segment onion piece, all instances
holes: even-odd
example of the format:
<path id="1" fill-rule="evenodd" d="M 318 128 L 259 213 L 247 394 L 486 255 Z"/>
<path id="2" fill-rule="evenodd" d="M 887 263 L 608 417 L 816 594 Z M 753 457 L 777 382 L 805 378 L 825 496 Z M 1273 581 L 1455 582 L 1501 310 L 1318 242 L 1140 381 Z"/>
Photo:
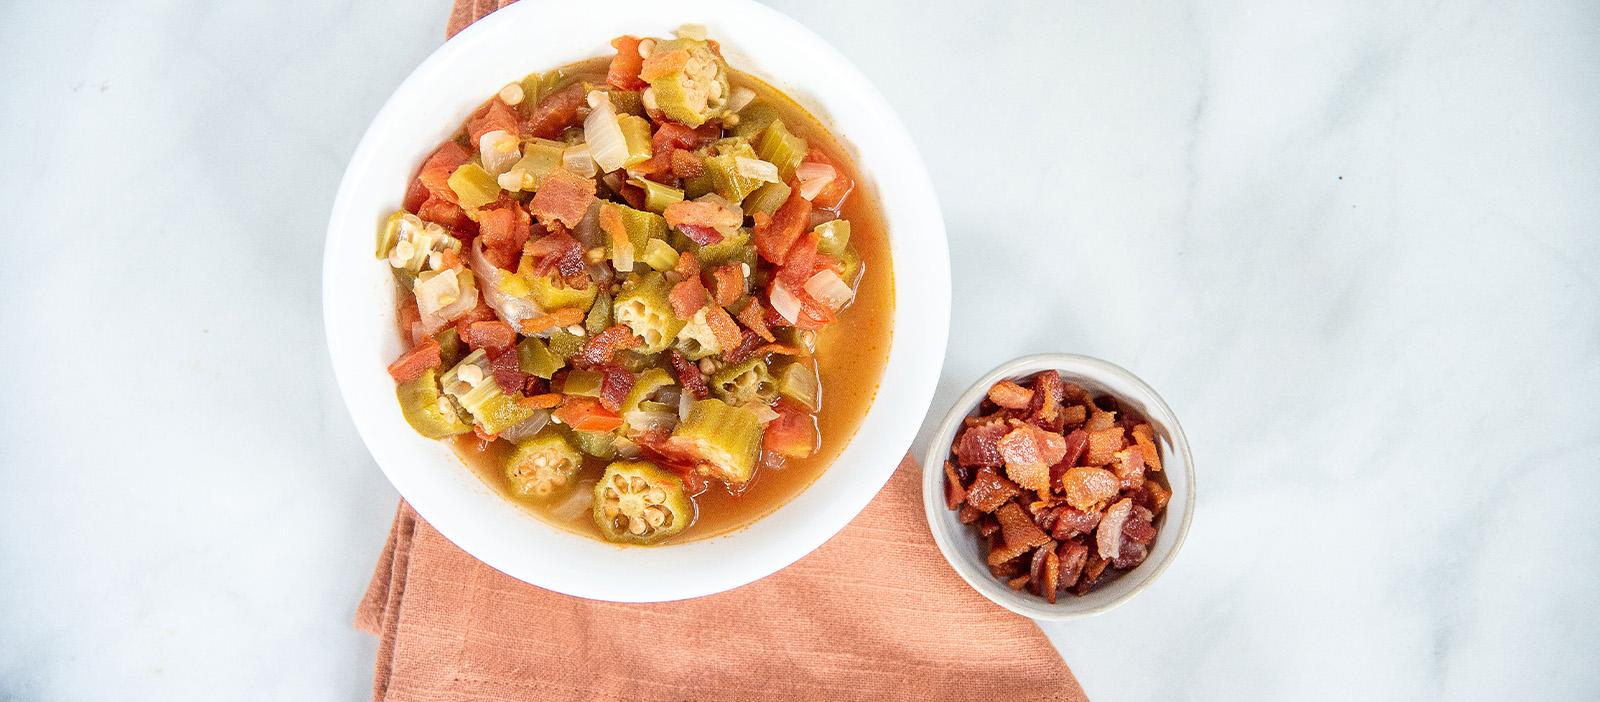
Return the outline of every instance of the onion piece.
<path id="1" fill-rule="evenodd" d="M 776 419 L 781 415 L 769 406 L 765 405 L 754 405 L 751 409 L 759 424 L 766 424 Z"/>
<path id="2" fill-rule="evenodd" d="M 597 480 L 581 480 L 563 497 L 548 509 L 551 515 L 560 519 L 573 520 L 578 518 L 591 510 L 594 490 Z"/>
<path id="3" fill-rule="evenodd" d="M 686 419 L 694 401 L 692 394 L 688 392 L 681 392 L 679 399 L 679 417 L 680 421 Z"/>
<path id="4" fill-rule="evenodd" d="M 657 429 L 670 432 L 678 423 L 680 418 L 669 412 L 650 412 L 637 410 L 622 413 L 622 420 L 627 426 L 642 433 L 647 433 Z"/>
<path id="5" fill-rule="evenodd" d="M 635 259 L 635 253 L 631 242 L 625 231 L 614 232 L 611 238 L 612 259 L 612 266 L 620 273 L 628 273 L 634 269 Z"/>
<path id="6" fill-rule="evenodd" d="M 815 274 L 805 282 L 804 289 L 811 297 L 834 311 L 841 309 L 853 298 L 854 292 L 832 269 L 824 268 Z"/>
<path id="7" fill-rule="evenodd" d="M 426 334 L 432 335 L 478 305 L 478 286 L 471 284 L 472 277 L 461 278 L 463 271 L 457 270 L 445 271 L 439 275 L 447 275 L 453 272 L 457 275 L 458 297 L 454 302 L 439 309 L 430 314 L 423 314 L 420 318 L 422 329 Z"/>
<path id="8" fill-rule="evenodd" d="M 734 159 L 736 172 L 743 177 L 771 183 L 780 182 L 778 167 L 774 164 L 766 161 L 737 155 Z"/>
<path id="9" fill-rule="evenodd" d="M 622 169 L 629 156 L 626 141 L 613 107 L 606 92 L 596 90 L 588 93 L 587 99 L 591 109 L 584 122 L 584 137 L 594 161 L 602 171 L 610 172 Z"/>
<path id="10" fill-rule="evenodd" d="M 568 147 L 562 152 L 563 168 L 573 173 L 589 178 L 594 177 L 597 173 L 597 166 L 594 160 L 591 149 L 587 143 L 580 143 Z"/>
<path id="11" fill-rule="evenodd" d="M 536 411 L 527 419 L 508 429 L 501 432 L 498 436 L 513 442 L 518 442 L 535 435 L 547 425 L 549 420 L 549 411 L 540 409 Z"/>
<path id="12" fill-rule="evenodd" d="M 485 133 L 479 137 L 478 145 L 482 167 L 491 175 L 498 176 L 508 172 L 521 158 L 520 143 L 516 136 L 502 130 L 494 130 Z"/>
<path id="13" fill-rule="evenodd" d="M 754 91 L 746 87 L 741 86 L 733 89 L 730 95 L 727 108 L 731 112 L 738 112 L 751 103 L 755 97 Z"/>
<path id="14" fill-rule="evenodd" d="M 796 176 L 799 182 L 801 196 L 808 201 L 813 199 L 838 176 L 835 168 L 829 164 L 810 162 L 803 162 L 796 169 Z"/>
<path id="15" fill-rule="evenodd" d="M 771 288 L 770 301 L 774 310 L 791 325 L 797 321 L 802 308 L 802 302 L 780 281 L 774 281 Z"/>
<path id="16" fill-rule="evenodd" d="M 530 299 L 512 296 L 501 289 L 499 283 L 508 273 L 492 263 L 484 256 L 482 238 L 477 238 L 472 242 L 467 259 L 468 264 L 478 281 L 486 304 L 493 308 L 500 318 L 515 329 L 520 329 L 522 321 L 543 315 L 543 309 Z"/>

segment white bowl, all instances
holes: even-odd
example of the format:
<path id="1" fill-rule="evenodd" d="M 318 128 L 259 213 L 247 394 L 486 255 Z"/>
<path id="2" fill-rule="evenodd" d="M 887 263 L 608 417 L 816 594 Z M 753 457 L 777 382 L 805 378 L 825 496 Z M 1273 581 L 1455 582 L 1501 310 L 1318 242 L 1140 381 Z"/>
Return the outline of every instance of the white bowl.
<path id="1" fill-rule="evenodd" d="M 956 401 L 940 425 L 924 459 L 923 491 L 925 511 L 936 544 L 958 574 L 985 597 L 1012 611 L 1038 620 L 1068 620 L 1102 613 L 1119 606 L 1150 585 L 1172 563 L 1189 530 L 1195 499 L 1193 460 L 1185 435 L 1173 411 L 1152 388 L 1128 371 L 1106 361 L 1074 354 L 1040 354 L 1016 359 L 1001 365 L 977 381 Z M 1093 393 L 1114 395 L 1120 404 L 1136 409 L 1153 425 L 1162 453 L 1163 468 L 1173 493 L 1166 510 L 1155 522 L 1159 530 L 1145 562 L 1081 597 L 1066 593 L 1053 604 L 1030 592 L 1013 590 L 989 573 L 977 530 L 958 521 L 955 511 L 946 509 L 943 466 L 962 421 L 975 413 L 991 386 L 1002 380 L 1019 380 L 1050 368 L 1059 371 L 1065 380 L 1081 385 Z"/>
<path id="2" fill-rule="evenodd" d="M 565 3 L 524 0 L 482 19 L 440 47 L 405 80 L 375 118 L 350 160 L 330 218 L 323 273 L 325 326 L 336 378 L 359 433 L 386 476 L 423 517 L 465 551 L 513 577 L 554 591 L 594 599 L 635 602 L 683 599 L 727 590 L 774 573 L 818 547 L 858 514 L 887 481 L 913 439 L 936 386 L 946 344 L 950 289 L 945 233 L 934 189 L 911 139 L 882 96 L 845 58 L 806 28 L 773 10 L 743 0 L 617 0 Z M 765 79 L 812 111 L 854 154 L 863 176 L 876 190 L 890 237 L 896 286 L 892 343 L 880 388 L 829 388 L 834 392 L 877 392 L 869 412 L 833 466 L 791 502 L 747 528 L 720 537 L 654 548 L 622 548 L 566 532 L 538 520 L 490 490 L 441 443 L 420 438 L 403 420 L 386 367 L 403 349 L 394 322 L 395 293 L 390 274 L 370 253 L 377 225 L 399 206 L 409 180 L 425 156 L 463 122 L 471 110 L 505 84 L 530 73 L 613 52 L 608 40 L 620 34 L 664 36 L 685 23 L 704 23 L 735 67 Z"/>

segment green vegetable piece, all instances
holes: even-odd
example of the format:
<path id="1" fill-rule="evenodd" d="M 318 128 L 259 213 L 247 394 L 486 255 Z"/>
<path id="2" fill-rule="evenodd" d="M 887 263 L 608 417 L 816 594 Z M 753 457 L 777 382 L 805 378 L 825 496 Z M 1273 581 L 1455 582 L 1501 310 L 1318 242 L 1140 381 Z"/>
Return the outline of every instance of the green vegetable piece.
<path id="1" fill-rule="evenodd" d="M 751 193 L 763 185 L 764 181 L 739 174 L 736 162 L 736 157 L 759 158 L 749 141 L 742 138 L 726 138 L 714 143 L 711 148 L 711 155 L 704 158 L 704 177 L 709 178 L 712 191 L 731 202 L 741 202 Z"/>
<path id="2" fill-rule="evenodd" d="M 509 486 L 519 496 L 540 500 L 552 497 L 572 484 L 572 480 L 582 465 L 582 455 L 557 430 L 547 427 L 535 436 L 518 444 L 508 459 L 505 470 Z"/>
<path id="3" fill-rule="evenodd" d="M 489 173 L 476 163 L 469 162 L 457 168 L 448 179 L 448 186 L 455 194 L 461 206 L 467 209 L 476 209 L 497 201 L 501 190 L 495 177 Z"/>
<path id="4" fill-rule="evenodd" d="M 523 154 L 520 160 L 512 166 L 512 170 L 522 169 L 526 174 L 523 184 L 522 190 L 530 192 L 537 191 L 548 175 L 563 164 L 563 152 L 567 145 L 561 142 L 539 138 L 532 138 L 523 142 Z"/>
<path id="5" fill-rule="evenodd" d="M 743 203 L 743 209 L 748 216 L 758 212 L 764 213 L 770 216 L 788 199 L 791 189 L 786 183 L 766 183 L 749 195 Z"/>
<path id="6" fill-rule="evenodd" d="M 472 427 L 459 418 L 452 402 L 441 395 L 436 369 L 428 369 L 418 378 L 398 385 L 396 393 L 405 419 L 420 435 L 432 439 L 440 439 L 472 431 Z"/>
<path id="7" fill-rule="evenodd" d="M 725 62 L 703 41 L 683 38 L 657 43 L 652 55 L 663 55 L 683 50 L 687 55 L 679 70 L 649 80 L 657 107 L 670 118 L 691 127 L 698 127 L 706 121 L 717 118 L 725 113 L 728 98 L 731 93 Z"/>
<path id="8" fill-rule="evenodd" d="M 636 350 L 629 349 L 618 352 L 614 357 L 614 363 L 624 370 L 634 373 L 640 373 L 652 367 L 660 365 L 660 354 L 642 353 Z"/>
<path id="9" fill-rule="evenodd" d="M 843 270 L 840 275 L 841 279 L 853 288 L 857 285 L 863 267 L 863 263 L 858 253 L 852 248 L 846 248 L 840 258 Z"/>
<path id="10" fill-rule="evenodd" d="M 850 223 L 846 220 L 841 219 L 824 222 L 813 229 L 819 236 L 818 252 L 835 257 L 841 257 L 849 244 L 851 229 Z"/>
<path id="11" fill-rule="evenodd" d="M 561 390 L 563 394 L 597 398 L 600 394 L 604 376 L 599 371 L 573 370 L 566 375 Z"/>
<path id="12" fill-rule="evenodd" d="M 642 117 L 646 116 L 646 111 L 643 105 L 640 91 L 624 91 L 611 88 L 608 93 L 615 112 L 619 115 L 632 115 Z"/>
<path id="13" fill-rule="evenodd" d="M 642 258 L 646 252 L 649 241 L 655 239 L 665 239 L 669 231 L 665 218 L 657 213 L 637 210 L 622 204 L 607 202 L 601 206 L 613 209 L 618 213 L 633 249 L 635 260 Z M 614 252 L 610 236 L 604 236 L 604 244 L 607 257 L 611 257 Z"/>
<path id="14" fill-rule="evenodd" d="M 435 339 L 439 343 L 441 351 L 441 367 L 453 367 L 459 362 L 462 356 L 458 329 L 453 324 L 446 327 L 435 335 Z"/>
<path id="15" fill-rule="evenodd" d="M 780 118 L 780 110 L 777 106 L 763 98 L 756 98 L 738 112 L 739 122 L 730 129 L 731 135 L 749 138 L 755 138 L 766 129 L 769 124 Z"/>
<path id="16" fill-rule="evenodd" d="M 461 241 L 448 233 L 443 227 L 435 223 L 424 222 L 413 215 L 403 215 L 397 219 L 392 215 L 390 221 L 395 223 L 395 241 L 390 244 L 390 250 L 386 255 L 393 253 L 393 247 L 405 241 L 411 246 L 412 255 L 404 261 L 402 266 L 394 269 L 396 276 L 407 289 L 411 288 L 417 277 L 427 265 L 431 253 L 449 250 L 460 252 L 462 248 Z"/>
<path id="17" fill-rule="evenodd" d="M 592 516 L 603 537 L 612 542 L 643 545 L 658 543 L 681 532 L 693 522 L 695 516 L 694 507 L 679 477 L 646 461 L 618 461 L 608 466 L 595 487 Z"/>
<path id="18" fill-rule="evenodd" d="M 760 158 L 777 166 L 782 181 L 791 181 L 795 176 L 795 171 L 807 152 L 808 146 L 806 140 L 791 133 L 781 119 L 773 120 L 761 133 L 756 142 L 756 151 Z"/>
<path id="19" fill-rule="evenodd" d="M 794 361 L 784 365 L 775 372 L 774 384 L 778 393 L 797 402 L 813 412 L 817 411 L 820 405 L 820 386 L 815 369 L 808 362 Z"/>
<path id="20" fill-rule="evenodd" d="M 544 340 L 537 337 L 528 337 L 519 342 L 518 347 L 519 368 L 523 372 L 547 380 L 552 379 L 556 371 L 565 366 L 565 360 L 551 351 Z"/>
<path id="21" fill-rule="evenodd" d="M 684 325 L 684 321 L 677 319 L 668 300 L 670 286 L 661 273 L 651 272 L 632 278 L 615 300 L 613 306 L 613 314 L 616 322 L 626 325 L 644 341 L 641 351 L 645 353 L 658 353 L 670 346 L 679 331 Z"/>
<path id="22" fill-rule="evenodd" d="M 591 284 L 583 288 L 572 288 L 562 279 L 554 275 L 540 275 L 532 271 L 531 262 L 524 261 L 526 265 L 519 266 L 519 276 L 527 282 L 529 289 L 525 297 L 529 297 L 545 311 L 567 308 L 587 310 L 597 299 L 598 286 Z"/>
<path id="23" fill-rule="evenodd" d="M 572 334 L 564 330 L 555 330 L 549 335 L 547 344 L 550 352 L 564 361 L 569 359 L 581 349 L 585 342 L 585 337 Z"/>
<path id="24" fill-rule="evenodd" d="M 709 326 L 706 308 L 701 308 L 685 325 L 679 332 L 674 347 L 688 359 L 694 361 L 719 354 L 724 350 Z"/>
<path id="25" fill-rule="evenodd" d="M 630 178 L 627 182 L 645 191 L 645 206 L 648 211 L 660 214 L 670 205 L 684 200 L 684 191 L 644 178 Z"/>
<path id="26" fill-rule="evenodd" d="M 613 325 L 613 308 L 612 299 L 609 294 L 601 294 L 596 297 L 594 304 L 590 308 L 584 323 L 585 331 L 591 336 L 598 334 Z"/>
<path id="27" fill-rule="evenodd" d="M 653 269 L 659 271 L 667 271 L 675 268 L 679 259 L 679 253 L 663 240 L 659 239 L 652 239 L 647 242 L 645 250 L 641 260 Z"/>
<path id="28" fill-rule="evenodd" d="M 714 191 L 714 184 L 709 173 L 702 172 L 701 175 L 686 179 L 683 183 L 683 187 L 686 199 L 696 199 Z"/>
<path id="29" fill-rule="evenodd" d="M 725 237 L 717 243 L 703 246 L 695 243 L 680 233 L 674 232 L 670 241 L 678 251 L 694 251 L 702 267 L 708 268 L 732 261 L 751 263 L 753 271 L 755 251 L 751 243 L 752 232 L 747 228 L 741 228 L 735 234 Z"/>
<path id="30" fill-rule="evenodd" d="M 753 358 L 740 363 L 726 366 L 712 375 L 710 385 L 712 392 L 729 404 L 735 406 L 742 406 L 754 403 L 766 404 L 776 396 L 776 388 L 772 376 L 763 358 Z"/>
<path id="31" fill-rule="evenodd" d="M 439 380 L 445 393 L 455 399 L 473 418 L 476 425 L 488 434 L 498 434 L 518 424 L 532 416 L 538 410 L 522 404 L 513 397 L 505 395 L 494 381 L 486 354 L 481 348 L 469 354 Z M 477 383 L 468 382 L 461 378 L 462 371 L 469 366 L 476 366 L 478 370 L 474 374 Z"/>
<path id="32" fill-rule="evenodd" d="M 625 399 L 621 407 L 621 413 L 625 415 L 629 412 L 638 410 L 643 402 L 654 393 L 660 389 L 674 385 L 676 381 L 668 372 L 660 368 L 649 368 L 642 373 Z"/>
<path id="33" fill-rule="evenodd" d="M 571 430 L 569 434 L 580 452 L 604 460 L 608 460 L 615 457 L 616 453 L 615 441 L 616 435 L 610 432 L 588 432 Z"/>
<path id="34" fill-rule="evenodd" d="M 566 75 L 564 71 L 558 69 L 553 71 L 531 73 L 522 79 L 521 84 L 524 91 L 524 99 L 520 106 L 531 109 L 537 106 L 544 99 L 552 95 L 572 82 L 571 77 Z"/>
<path id="35" fill-rule="evenodd" d="M 624 167 L 630 167 L 648 160 L 652 157 L 651 124 L 646 118 L 629 114 L 618 115 L 618 123 L 623 134 L 628 155 L 624 163 Z"/>
<path id="36" fill-rule="evenodd" d="M 673 432 L 673 441 L 687 447 L 705 463 L 716 476 L 733 483 L 746 482 L 753 473 L 762 440 L 762 428 L 754 414 L 744 409 L 733 407 L 718 399 L 709 398 L 694 402 L 687 416 Z"/>
<path id="37" fill-rule="evenodd" d="M 416 215 L 400 210 L 391 214 L 379 228 L 375 252 L 376 257 L 382 259 L 387 257 L 395 244 L 399 239 L 402 228 L 410 228 L 416 231 L 420 231 L 424 224 Z"/>

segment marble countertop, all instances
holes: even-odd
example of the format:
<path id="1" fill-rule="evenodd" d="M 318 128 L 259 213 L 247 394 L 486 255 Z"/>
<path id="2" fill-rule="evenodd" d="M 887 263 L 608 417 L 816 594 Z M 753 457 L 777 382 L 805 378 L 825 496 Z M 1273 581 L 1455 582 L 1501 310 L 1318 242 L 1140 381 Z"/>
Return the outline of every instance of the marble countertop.
<path id="1" fill-rule="evenodd" d="M 1592 3 L 869 3 L 786 0 L 774 3 L 833 42 L 881 86 L 921 146 L 944 204 L 952 248 L 955 308 L 937 410 L 986 369 L 1024 352 L 1073 351 L 1108 358 L 1147 378 L 1185 420 L 1199 469 L 1199 508 L 1182 557 L 1153 588 L 1113 614 L 1045 627 L 1094 699 L 1592 699 L 1600 695 L 1600 526 L 1586 512 L 1600 491 L 1600 8 Z M 216 2 L 10 3 L 1 8 L 0 189 L 12 262 L 0 281 L 7 388 L 0 406 L 0 699 L 365 699 L 375 641 L 350 625 L 397 498 L 360 443 L 337 395 L 322 340 L 319 275 L 324 224 L 346 159 L 386 95 L 441 39 L 446 2 L 220 3 Z"/>

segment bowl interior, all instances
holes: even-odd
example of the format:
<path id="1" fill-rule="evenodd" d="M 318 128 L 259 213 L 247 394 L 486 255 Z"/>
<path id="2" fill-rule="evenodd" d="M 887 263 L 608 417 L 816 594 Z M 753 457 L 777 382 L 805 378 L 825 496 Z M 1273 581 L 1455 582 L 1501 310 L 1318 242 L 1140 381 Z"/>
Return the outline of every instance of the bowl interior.
<path id="1" fill-rule="evenodd" d="M 1008 609 L 1036 619 L 1057 620 L 1088 616 L 1106 611 L 1124 603 L 1163 572 L 1181 547 L 1189 526 L 1194 498 L 1192 457 L 1177 418 L 1156 392 L 1130 372 L 1102 360 L 1067 354 L 1048 354 L 1015 359 L 984 376 L 956 401 L 929 447 L 924 466 L 924 504 L 936 543 L 958 573 L 979 592 Z M 954 511 L 945 508 L 943 463 L 963 419 L 974 415 L 990 387 L 1001 380 L 1019 380 L 1048 369 L 1059 370 L 1065 380 L 1079 384 L 1095 394 L 1109 394 L 1146 417 L 1155 430 L 1162 454 L 1164 473 L 1173 493 L 1166 511 L 1157 518 L 1158 534 L 1144 563 L 1082 597 L 1064 595 L 1053 605 L 1030 593 L 1014 591 L 988 572 L 977 530 L 959 522 Z"/>
<path id="2" fill-rule="evenodd" d="M 331 356 L 342 394 L 365 444 L 397 489 L 441 533 L 484 562 L 526 582 L 576 596 L 617 601 L 662 601 L 710 594 L 753 581 L 797 560 L 843 528 L 881 488 L 910 444 L 937 383 L 948 328 L 949 273 L 943 225 L 930 180 L 908 134 L 878 92 L 844 58 L 808 30 L 773 10 L 742 0 L 693 0 L 671 3 L 617 0 L 577 4 L 524 0 L 492 14 L 444 44 L 401 85 L 371 124 L 350 162 L 331 215 L 324 259 L 324 315 Z M 394 290 L 389 273 L 371 255 L 377 224 L 399 205 L 408 181 L 423 158 L 458 127 L 470 111 L 503 85 L 526 74 L 609 53 L 609 39 L 620 34 L 663 36 L 687 21 L 701 23 L 723 44 L 732 64 L 786 92 L 819 117 L 854 155 L 870 190 L 876 190 L 888 233 L 896 283 L 893 339 L 880 388 L 830 388 L 831 391 L 877 393 L 871 409 L 833 466 L 792 501 L 747 528 L 715 538 L 655 548 L 623 548 L 584 538 L 546 524 L 490 491 L 441 443 L 420 438 L 402 420 L 385 366 L 403 350 L 393 322 Z"/>

